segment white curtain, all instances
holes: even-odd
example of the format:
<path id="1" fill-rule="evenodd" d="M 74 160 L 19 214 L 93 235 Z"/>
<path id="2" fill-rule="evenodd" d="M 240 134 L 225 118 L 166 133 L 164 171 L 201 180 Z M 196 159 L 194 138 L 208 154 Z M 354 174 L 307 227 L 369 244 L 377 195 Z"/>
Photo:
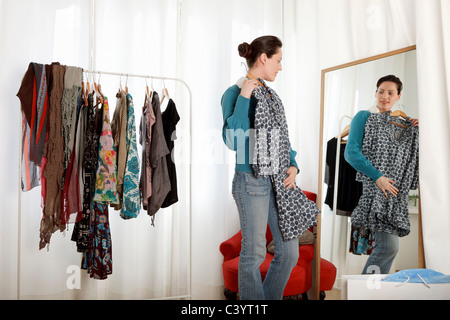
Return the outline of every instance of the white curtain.
<path id="1" fill-rule="evenodd" d="M 445 0 L 422 1 L 416 0 L 418 61 L 419 97 L 421 129 L 420 144 L 421 151 L 420 166 L 420 181 L 421 201 L 423 216 L 423 232 L 426 267 L 445 273 L 450 275 L 450 214 L 448 209 L 450 205 L 450 68 L 450 2 Z"/>

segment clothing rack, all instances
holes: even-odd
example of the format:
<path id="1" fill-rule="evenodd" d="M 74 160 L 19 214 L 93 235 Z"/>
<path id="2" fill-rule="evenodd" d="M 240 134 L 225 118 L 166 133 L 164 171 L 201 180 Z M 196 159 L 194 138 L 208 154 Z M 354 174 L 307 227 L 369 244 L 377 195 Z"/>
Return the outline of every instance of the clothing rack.
<path id="1" fill-rule="evenodd" d="M 190 137 L 189 142 L 190 159 L 189 174 L 189 182 L 190 186 L 189 191 L 189 284 L 188 293 L 185 295 L 165 297 L 150 299 L 153 300 L 161 300 L 188 299 L 192 298 L 192 169 L 191 165 L 192 163 L 192 142 Z M 188 84 L 184 80 L 179 78 L 158 76 L 123 73 L 106 71 L 92 70 L 83 70 L 82 73 L 89 73 L 93 74 L 130 77 L 149 79 L 168 80 L 178 82 L 184 85 L 189 94 L 189 132 L 191 138 L 192 136 L 192 92 Z M 20 300 L 20 281 L 21 259 L 21 211 L 22 213 L 21 204 L 22 200 L 21 196 L 22 192 L 21 183 L 22 161 L 22 118 L 20 117 L 20 126 L 19 124 L 20 132 L 19 137 L 20 137 L 19 160 L 19 180 L 18 187 L 19 191 L 18 202 L 18 245 L 17 266 L 17 300 Z"/>

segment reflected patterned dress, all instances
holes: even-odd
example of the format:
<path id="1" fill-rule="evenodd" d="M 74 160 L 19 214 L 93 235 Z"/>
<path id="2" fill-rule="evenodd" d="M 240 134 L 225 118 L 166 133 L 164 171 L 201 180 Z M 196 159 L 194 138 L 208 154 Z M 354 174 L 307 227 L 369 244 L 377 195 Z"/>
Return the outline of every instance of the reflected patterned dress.
<path id="1" fill-rule="evenodd" d="M 390 116 L 390 112 L 371 114 L 366 121 L 362 146 L 362 153 L 369 160 L 373 166 L 387 177 L 396 182 L 394 185 L 398 188 L 399 192 L 396 197 L 391 196 L 387 199 L 372 179 L 360 172 L 357 173 L 356 180 L 363 182 L 363 192 L 358 204 L 352 214 L 351 219 L 353 225 L 360 228 L 367 228 L 374 232 L 385 232 L 403 237 L 410 233 L 410 222 L 408 208 L 408 192 L 418 188 L 419 150 L 419 128 L 412 126 L 411 121 Z"/>

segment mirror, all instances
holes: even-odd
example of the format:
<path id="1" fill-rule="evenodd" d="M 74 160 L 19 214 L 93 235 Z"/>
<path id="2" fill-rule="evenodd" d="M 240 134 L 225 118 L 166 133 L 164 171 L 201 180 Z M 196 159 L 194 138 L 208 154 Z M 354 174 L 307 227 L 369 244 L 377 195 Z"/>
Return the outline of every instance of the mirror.
<path id="1" fill-rule="evenodd" d="M 415 46 L 406 48 L 322 70 L 322 82 L 320 138 L 318 204 L 321 210 L 317 228 L 316 251 L 316 257 L 324 258 L 334 264 L 337 269 L 336 281 L 334 286 L 338 291 L 341 287 L 341 276 L 347 274 L 356 275 L 361 274 L 369 253 L 349 249 L 356 243 L 351 241 L 352 229 L 350 217 L 352 209 L 338 208 L 333 204 L 337 198 L 337 190 L 328 188 L 334 184 L 334 177 L 329 174 L 335 171 L 337 159 L 343 159 L 342 148 L 336 148 L 341 134 L 350 123 L 354 115 L 361 110 L 368 110 L 372 112 L 377 112 L 375 95 L 377 82 L 381 77 L 392 74 L 400 78 L 403 83 L 403 89 L 401 98 L 390 111 L 400 110 L 406 113 L 410 118 L 418 118 L 418 102 L 416 55 Z M 399 251 L 393 263 L 390 273 L 400 270 L 422 267 L 420 261 L 420 213 L 419 194 L 418 190 L 411 190 L 409 196 L 409 210 L 411 229 L 409 236 L 400 237 Z M 320 288 L 320 259 L 316 258 L 315 275 L 315 287 Z M 334 151 L 330 144 L 334 138 L 338 138 L 334 143 Z M 327 157 L 335 160 L 327 162 Z"/>

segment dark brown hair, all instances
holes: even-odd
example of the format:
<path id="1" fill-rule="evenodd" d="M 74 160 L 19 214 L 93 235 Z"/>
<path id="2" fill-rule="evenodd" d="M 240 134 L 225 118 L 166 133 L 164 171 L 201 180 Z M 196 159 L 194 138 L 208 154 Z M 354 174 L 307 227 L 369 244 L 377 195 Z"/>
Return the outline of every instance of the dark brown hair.
<path id="1" fill-rule="evenodd" d="M 403 85 L 400 79 L 397 77 L 393 75 L 388 75 L 379 79 L 377 83 L 377 91 L 379 87 L 383 82 L 394 82 L 397 86 L 398 94 L 400 95 L 402 91 L 403 87 Z"/>
<path id="2" fill-rule="evenodd" d="M 264 36 L 256 38 L 250 45 L 246 42 L 241 43 L 238 47 L 238 51 L 240 56 L 245 58 L 247 62 L 247 67 L 251 68 L 257 60 L 261 54 L 265 53 L 269 59 L 270 58 L 277 53 L 278 49 L 282 47 L 282 43 L 280 39 L 275 36 Z"/>

